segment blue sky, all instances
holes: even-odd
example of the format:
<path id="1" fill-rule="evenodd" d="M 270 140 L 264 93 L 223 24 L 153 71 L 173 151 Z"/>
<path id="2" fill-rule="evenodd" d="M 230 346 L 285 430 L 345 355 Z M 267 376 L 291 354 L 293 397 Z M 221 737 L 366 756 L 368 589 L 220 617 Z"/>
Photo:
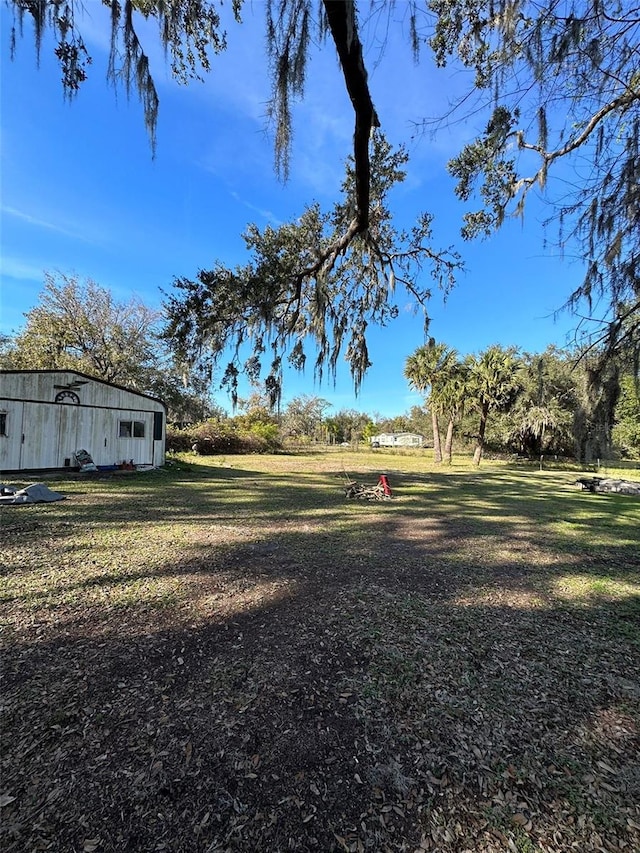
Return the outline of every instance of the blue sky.
<path id="1" fill-rule="evenodd" d="M 306 97 L 295 109 L 291 174 L 286 186 L 278 181 L 273 170 L 273 145 L 265 114 L 270 91 L 264 48 L 262 3 L 246 4 L 241 27 L 228 21 L 228 52 L 214 59 L 206 82 L 180 86 L 171 79 L 152 25 L 141 27 L 160 98 L 157 155 L 152 159 L 139 101 L 108 87 L 105 81 L 109 33 L 108 12 L 98 0 L 88 0 L 84 35 L 93 58 L 89 78 L 72 104 L 64 101 L 51 38 L 45 36 L 38 70 L 29 20 L 13 62 L 8 58 L 10 12 L 1 6 L 1 261 L 1 330 L 8 333 L 24 324 L 24 313 L 37 304 L 45 271 L 90 277 L 124 301 L 134 293 L 150 306 L 159 306 L 175 275 L 191 277 L 218 260 L 229 266 L 246 261 L 241 235 L 248 223 L 277 225 L 298 215 L 313 200 L 328 208 L 336 198 L 352 139 L 353 116 L 331 45 L 311 53 Z M 446 300 L 435 290 L 430 307 L 432 335 L 466 355 L 496 342 L 532 351 L 570 342 L 575 320 L 564 314 L 554 322 L 553 313 L 581 281 L 582 265 L 561 259 L 558 250 L 544 245 L 544 208 L 533 199 L 524 222 L 510 220 L 492 240 L 464 244 L 459 235 L 463 206 L 454 198 L 454 181 L 446 174 L 445 163 L 478 128 L 472 122 L 455 125 L 435 138 L 413 135 L 413 122 L 445 110 L 452 97 L 469 82 L 460 72 L 433 70 L 427 55 L 417 68 L 404 39 L 400 3 L 386 51 L 380 52 L 383 29 L 372 22 L 362 32 L 367 49 L 371 92 L 385 132 L 392 143 L 406 142 L 411 157 L 407 181 L 394 191 L 390 204 L 399 222 L 408 226 L 420 210 L 434 213 L 436 245 L 454 244 L 463 254 L 467 268 Z M 285 374 L 284 402 L 298 394 L 319 394 L 338 408 L 349 407 L 387 415 L 400 414 L 422 400 L 409 390 L 402 374 L 405 357 L 424 342 L 421 317 L 400 300 L 400 319 L 371 335 L 372 367 L 356 399 L 347 367 L 339 370 L 336 383 L 314 384 L 312 374 Z M 221 393 L 217 400 L 228 409 L 228 399 Z"/>

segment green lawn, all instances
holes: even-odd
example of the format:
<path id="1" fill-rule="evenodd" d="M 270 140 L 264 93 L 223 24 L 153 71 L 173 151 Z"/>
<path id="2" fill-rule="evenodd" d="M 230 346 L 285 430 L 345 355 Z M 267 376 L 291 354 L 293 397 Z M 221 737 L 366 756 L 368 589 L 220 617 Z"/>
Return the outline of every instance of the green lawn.
<path id="1" fill-rule="evenodd" d="M 366 851 L 632 851 L 640 848 L 640 499 L 583 492 L 575 483 L 577 472 L 484 463 L 478 471 L 463 459 L 437 470 L 423 455 L 337 452 L 252 457 L 186 458 L 162 471 L 89 479 L 47 480 L 69 499 L 60 503 L 0 509 L 2 553 L 3 702 L 2 849 L 8 851 Z M 395 497 L 383 502 L 345 501 L 343 485 L 348 477 L 371 484 L 387 472 Z"/>

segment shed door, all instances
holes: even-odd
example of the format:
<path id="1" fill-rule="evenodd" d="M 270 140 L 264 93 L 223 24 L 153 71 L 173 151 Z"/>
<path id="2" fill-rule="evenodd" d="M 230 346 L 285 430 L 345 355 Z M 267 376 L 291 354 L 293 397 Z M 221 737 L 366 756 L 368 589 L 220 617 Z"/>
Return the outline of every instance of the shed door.
<path id="1" fill-rule="evenodd" d="M 115 448 L 114 425 L 114 414 L 110 409 L 95 408 L 92 413 L 91 421 L 85 424 L 87 449 L 90 453 L 96 465 L 111 465 L 118 461 Z"/>
<path id="2" fill-rule="evenodd" d="M 154 412 L 154 417 L 153 436 L 154 440 L 153 445 L 153 457 L 152 464 L 157 467 L 165 464 L 165 452 L 164 433 L 164 412 Z"/>
<path id="3" fill-rule="evenodd" d="M 163 437 L 163 412 L 154 412 L 154 416 L 153 437 L 154 441 L 162 441 Z"/>
<path id="4" fill-rule="evenodd" d="M 60 407 L 59 416 L 58 456 L 56 464 L 59 468 L 65 466 L 65 461 L 69 460 L 69 465 L 73 466 L 76 464 L 74 454 L 77 448 L 77 441 L 76 437 L 78 428 L 79 416 L 79 406 L 68 404 Z"/>
<path id="5" fill-rule="evenodd" d="M 23 402 L 11 401 L 10 408 L 7 404 L 5 425 L 6 431 L 5 435 L 0 436 L 0 471 L 12 471 L 20 469 L 20 461 L 22 445 L 22 428 Z"/>
<path id="6" fill-rule="evenodd" d="M 34 469 L 52 467 L 58 467 L 58 406 L 24 402 L 22 419 L 20 469 Z"/>

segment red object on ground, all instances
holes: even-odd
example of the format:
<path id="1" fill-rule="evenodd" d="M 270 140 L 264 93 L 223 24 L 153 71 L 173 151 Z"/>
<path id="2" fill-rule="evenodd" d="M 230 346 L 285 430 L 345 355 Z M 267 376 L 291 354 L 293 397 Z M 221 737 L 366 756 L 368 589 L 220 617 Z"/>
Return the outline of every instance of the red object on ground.
<path id="1" fill-rule="evenodd" d="M 379 484 L 383 486 L 384 493 L 386 497 L 392 497 L 392 492 L 388 483 L 387 476 L 385 475 L 379 475 Z"/>

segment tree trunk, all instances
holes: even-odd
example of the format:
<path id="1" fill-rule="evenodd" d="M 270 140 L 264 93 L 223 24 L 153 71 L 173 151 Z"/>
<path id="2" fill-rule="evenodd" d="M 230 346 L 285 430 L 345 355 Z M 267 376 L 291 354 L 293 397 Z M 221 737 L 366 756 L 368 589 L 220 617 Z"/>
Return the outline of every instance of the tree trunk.
<path id="1" fill-rule="evenodd" d="M 452 450 L 454 426 L 454 422 L 453 418 L 450 418 L 448 423 L 444 449 L 444 458 L 448 465 L 452 465 Z"/>
<path id="2" fill-rule="evenodd" d="M 476 466 L 479 466 L 483 453 L 488 411 L 487 407 L 483 407 L 481 411 L 480 420 L 476 446 L 474 453 L 473 461 Z"/>
<path id="3" fill-rule="evenodd" d="M 367 73 L 363 57 L 362 45 L 358 36 L 355 3 L 351 0 L 324 0 L 323 4 L 326 14 L 328 23 L 341 64 L 347 90 L 353 106 L 355 115 L 354 146 L 354 164 L 356 191 L 356 210 L 357 232 L 361 233 L 367 229 L 369 224 L 370 180 L 369 145 L 372 128 L 380 126 L 368 87 Z"/>
<path id="4" fill-rule="evenodd" d="M 433 439 L 434 443 L 434 460 L 437 464 L 442 462 L 442 453 L 440 435 L 438 420 L 435 410 L 432 410 Z"/>

